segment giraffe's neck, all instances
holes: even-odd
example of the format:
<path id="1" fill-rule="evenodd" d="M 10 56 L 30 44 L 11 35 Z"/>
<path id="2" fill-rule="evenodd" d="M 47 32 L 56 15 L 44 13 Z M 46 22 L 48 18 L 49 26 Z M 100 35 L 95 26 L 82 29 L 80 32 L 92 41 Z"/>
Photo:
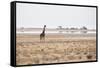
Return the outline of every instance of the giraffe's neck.
<path id="1" fill-rule="evenodd" d="M 45 33 L 45 28 L 44 26 L 42 34 L 43 33 Z"/>

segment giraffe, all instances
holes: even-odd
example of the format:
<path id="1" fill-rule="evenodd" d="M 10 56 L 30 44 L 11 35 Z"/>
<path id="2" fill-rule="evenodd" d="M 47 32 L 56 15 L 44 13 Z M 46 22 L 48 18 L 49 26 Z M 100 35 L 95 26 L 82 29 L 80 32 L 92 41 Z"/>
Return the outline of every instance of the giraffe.
<path id="1" fill-rule="evenodd" d="M 44 25 L 42 33 L 40 35 L 40 41 L 43 41 L 41 40 L 45 41 L 45 31 L 46 25 Z"/>

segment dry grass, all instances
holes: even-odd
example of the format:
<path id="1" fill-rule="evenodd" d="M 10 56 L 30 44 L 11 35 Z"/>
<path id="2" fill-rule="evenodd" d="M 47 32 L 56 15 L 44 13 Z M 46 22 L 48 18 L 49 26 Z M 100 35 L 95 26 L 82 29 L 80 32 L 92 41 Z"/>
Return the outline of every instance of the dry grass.
<path id="1" fill-rule="evenodd" d="M 17 39 L 16 54 L 17 54 L 16 57 L 17 55 L 16 61 L 17 59 L 17 65 L 21 65 L 34 64 L 52 63 L 70 62 L 88 61 L 91 61 L 96 60 L 96 41 L 95 37 L 92 37 L 88 36 L 90 37 L 78 36 L 73 37 L 71 36 L 66 37 L 63 35 L 47 35 L 46 38 L 45 42 L 40 42 L 39 37 L 39 35 L 29 35 L 25 34 L 27 35 L 17 35 Z"/>

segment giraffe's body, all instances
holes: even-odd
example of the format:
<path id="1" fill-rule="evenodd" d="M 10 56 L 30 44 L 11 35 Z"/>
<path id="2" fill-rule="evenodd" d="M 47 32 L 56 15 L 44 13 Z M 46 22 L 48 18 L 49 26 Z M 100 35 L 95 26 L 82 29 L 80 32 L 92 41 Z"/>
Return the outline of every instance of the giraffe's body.
<path id="1" fill-rule="evenodd" d="M 45 40 L 45 30 L 46 26 L 45 24 L 42 32 L 40 35 L 40 40 L 46 41 Z"/>

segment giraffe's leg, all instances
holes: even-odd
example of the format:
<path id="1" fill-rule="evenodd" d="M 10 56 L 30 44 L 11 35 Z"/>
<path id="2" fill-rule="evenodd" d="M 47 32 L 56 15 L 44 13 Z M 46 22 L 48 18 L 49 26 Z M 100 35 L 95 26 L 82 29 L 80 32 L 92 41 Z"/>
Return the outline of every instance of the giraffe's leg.
<path id="1" fill-rule="evenodd" d="M 45 37 L 44 35 L 43 40 L 45 43 Z"/>
<path id="2" fill-rule="evenodd" d="M 40 35 L 40 42 L 42 38 Z"/>
<path id="3" fill-rule="evenodd" d="M 43 41 L 43 37 L 41 35 L 40 37 L 40 42 L 42 42 Z"/>
<path id="4" fill-rule="evenodd" d="M 40 34 L 40 43 L 42 40 L 42 36 Z"/>

